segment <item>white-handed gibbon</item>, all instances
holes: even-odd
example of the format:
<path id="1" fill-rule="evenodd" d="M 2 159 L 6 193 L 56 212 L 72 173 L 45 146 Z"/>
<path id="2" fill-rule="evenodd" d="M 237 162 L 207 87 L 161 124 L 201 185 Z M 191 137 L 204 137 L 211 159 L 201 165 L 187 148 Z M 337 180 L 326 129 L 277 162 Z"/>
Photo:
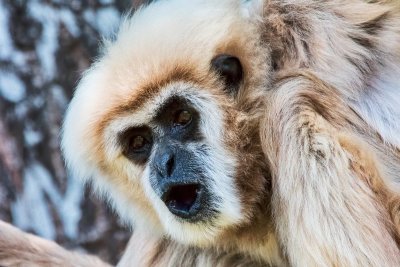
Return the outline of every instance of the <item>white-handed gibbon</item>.
<path id="1" fill-rule="evenodd" d="M 358 0 L 159 0 L 138 10 L 124 21 L 115 39 L 104 44 L 103 54 L 84 75 L 78 86 L 65 118 L 62 146 L 69 167 L 76 175 L 92 183 L 97 192 L 107 198 L 123 219 L 134 228 L 134 233 L 119 266 L 393 266 L 400 266 L 400 10 L 393 4 Z"/>

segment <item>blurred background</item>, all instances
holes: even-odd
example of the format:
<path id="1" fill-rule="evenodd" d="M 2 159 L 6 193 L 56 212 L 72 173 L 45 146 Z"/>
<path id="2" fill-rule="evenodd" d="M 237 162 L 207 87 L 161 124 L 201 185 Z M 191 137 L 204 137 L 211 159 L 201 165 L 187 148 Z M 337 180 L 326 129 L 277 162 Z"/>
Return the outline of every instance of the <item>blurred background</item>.
<path id="1" fill-rule="evenodd" d="M 112 36 L 118 26 L 122 14 L 146 1 L 120 0 L 0 0 L 0 219 L 11 223 L 24 230 L 55 241 L 68 248 L 79 249 L 99 255 L 105 260 L 115 263 L 119 257 L 129 237 L 129 231 L 121 226 L 117 218 L 102 201 L 93 196 L 89 188 L 85 188 L 76 177 L 72 177 L 65 168 L 60 149 L 60 128 L 66 108 L 81 74 L 93 61 L 98 53 L 99 43 L 103 36 L 108 37 Z"/>

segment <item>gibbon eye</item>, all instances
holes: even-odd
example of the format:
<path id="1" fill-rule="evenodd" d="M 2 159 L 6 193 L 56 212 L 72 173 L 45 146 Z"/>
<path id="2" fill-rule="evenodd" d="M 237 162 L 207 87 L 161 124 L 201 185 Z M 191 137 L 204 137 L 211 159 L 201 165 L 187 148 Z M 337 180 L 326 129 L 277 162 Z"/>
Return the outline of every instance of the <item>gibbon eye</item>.
<path id="1" fill-rule="evenodd" d="M 226 86 L 226 90 L 230 93 L 237 93 L 237 91 L 243 78 L 243 71 L 242 66 L 238 58 L 230 55 L 223 54 L 219 55 L 212 59 L 211 64 L 213 69 L 218 72 L 222 79 L 223 79 Z"/>
<path id="2" fill-rule="evenodd" d="M 136 162 L 141 163 L 145 162 L 149 156 L 151 152 L 152 144 L 152 133 L 149 127 L 144 126 L 142 127 L 134 127 L 127 130 L 120 135 L 120 142 L 123 149 L 123 154 L 129 159 Z"/>
<path id="3" fill-rule="evenodd" d="M 179 125 L 184 126 L 190 123 L 192 119 L 192 115 L 189 111 L 185 110 L 180 110 L 182 111 L 177 112 L 176 116 L 175 114 L 174 123 L 175 125 Z"/>
<path id="4" fill-rule="evenodd" d="M 146 143 L 146 139 L 142 136 L 138 135 L 131 138 L 131 140 L 130 145 L 131 149 L 135 150 L 139 150 L 143 148 L 144 147 Z"/>

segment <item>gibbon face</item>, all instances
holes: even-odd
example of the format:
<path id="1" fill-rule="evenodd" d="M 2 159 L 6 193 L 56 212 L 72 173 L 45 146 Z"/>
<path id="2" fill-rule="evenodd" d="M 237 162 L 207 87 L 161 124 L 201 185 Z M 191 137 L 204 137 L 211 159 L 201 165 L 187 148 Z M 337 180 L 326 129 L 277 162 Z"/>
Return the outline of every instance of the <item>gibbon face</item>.
<path id="1" fill-rule="evenodd" d="M 78 176 L 90 180 L 98 191 L 107 197 L 123 218 L 141 230 L 160 235 L 167 235 L 181 242 L 193 244 L 206 244 L 221 238 L 225 232 L 250 222 L 256 215 L 261 202 L 267 201 L 268 181 L 268 171 L 260 146 L 258 127 L 262 97 L 269 67 L 267 54 L 259 42 L 255 23 L 250 17 L 251 7 L 232 0 L 202 1 L 171 0 L 157 2 L 135 13 L 132 17 L 125 20 L 115 40 L 105 44 L 103 55 L 84 76 L 80 82 L 67 114 L 64 126 L 63 149 L 70 168 Z"/>

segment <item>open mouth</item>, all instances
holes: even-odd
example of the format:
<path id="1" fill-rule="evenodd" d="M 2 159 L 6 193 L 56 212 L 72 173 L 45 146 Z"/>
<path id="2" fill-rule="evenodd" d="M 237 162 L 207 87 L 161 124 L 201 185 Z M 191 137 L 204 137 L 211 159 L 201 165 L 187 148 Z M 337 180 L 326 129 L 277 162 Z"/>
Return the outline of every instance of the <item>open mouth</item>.
<path id="1" fill-rule="evenodd" d="M 163 195 L 162 199 L 170 211 L 174 214 L 180 217 L 184 218 L 188 218 L 192 217 L 197 214 L 200 204 L 200 196 L 202 192 L 200 184 L 189 184 L 187 185 L 174 185 L 169 188 Z"/>

